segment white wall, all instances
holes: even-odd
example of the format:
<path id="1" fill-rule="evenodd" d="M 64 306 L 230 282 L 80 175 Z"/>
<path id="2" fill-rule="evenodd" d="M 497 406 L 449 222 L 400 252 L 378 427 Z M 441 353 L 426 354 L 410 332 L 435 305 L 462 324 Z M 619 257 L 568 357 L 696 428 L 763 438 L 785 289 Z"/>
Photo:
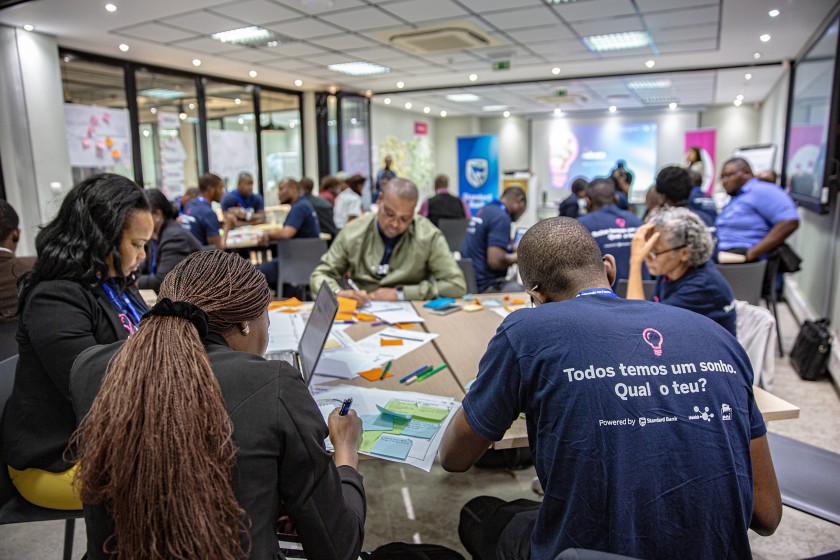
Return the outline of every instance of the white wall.
<path id="1" fill-rule="evenodd" d="M 414 180 L 420 192 L 421 199 L 433 192 L 433 178 L 436 171 L 436 157 L 435 132 L 437 125 L 437 119 L 425 115 L 407 111 L 401 108 L 393 108 L 372 103 L 371 116 L 371 128 L 373 168 L 375 175 L 383 166 L 383 159 L 388 151 L 394 160 L 394 167 L 397 172 Z M 417 161 L 412 165 L 410 152 L 412 151 L 429 164 L 427 169 L 419 173 Z M 415 123 L 425 123 L 427 127 L 427 135 L 415 135 Z M 404 143 L 405 152 L 401 153 L 393 148 L 400 143 Z M 383 146 L 388 142 L 393 147 L 383 151 Z M 410 165 L 416 172 L 406 171 Z"/>
<path id="2" fill-rule="evenodd" d="M 775 144 L 777 148 L 774 167 L 775 171 L 780 174 L 783 157 L 787 104 L 787 97 L 789 85 L 789 70 L 786 70 L 772 91 L 767 97 L 763 103 L 760 110 L 759 137 L 758 141 L 762 144 Z"/>
<path id="3" fill-rule="evenodd" d="M 734 104 L 712 107 L 700 114 L 700 128 L 713 128 L 717 129 L 715 161 L 716 167 L 719 171 L 724 161 L 731 157 L 734 151 L 738 148 L 759 143 L 760 111 L 756 107 L 743 105 L 737 108 Z"/>
<path id="4" fill-rule="evenodd" d="M 530 131 L 529 120 L 524 117 L 513 117 L 506 118 L 479 118 L 479 128 L 481 134 L 497 135 L 499 139 L 499 171 L 503 174 L 508 171 L 521 171 L 530 169 Z"/>
<path id="5" fill-rule="evenodd" d="M 457 188 L 458 176 L 457 138 L 463 136 L 473 136 L 481 134 L 479 119 L 475 117 L 447 117 L 436 119 L 434 140 L 435 144 L 436 166 L 438 172 L 449 176 L 453 192 Z"/>

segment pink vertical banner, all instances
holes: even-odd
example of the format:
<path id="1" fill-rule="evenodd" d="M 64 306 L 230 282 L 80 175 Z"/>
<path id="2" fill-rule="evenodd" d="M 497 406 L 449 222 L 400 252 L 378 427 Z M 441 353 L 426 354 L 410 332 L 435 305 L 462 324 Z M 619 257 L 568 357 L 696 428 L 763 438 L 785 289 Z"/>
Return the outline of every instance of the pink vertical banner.
<path id="1" fill-rule="evenodd" d="M 701 188 L 705 193 L 709 195 L 713 194 L 716 173 L 715 162 L 716 136 L 716 130 L 715 128 L 686 131 L 684 150 L 687 153 L 690 148 L 695 147 L 699 148 L 703 167 L 703 183 Z"/>

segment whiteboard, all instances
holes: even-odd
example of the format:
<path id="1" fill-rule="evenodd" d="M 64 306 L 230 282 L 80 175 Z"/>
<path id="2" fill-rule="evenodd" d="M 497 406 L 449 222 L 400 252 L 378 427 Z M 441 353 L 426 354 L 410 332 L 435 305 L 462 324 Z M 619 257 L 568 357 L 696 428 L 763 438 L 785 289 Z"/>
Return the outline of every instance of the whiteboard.
<path id="1" fill-rule="evenodd" d="M 743 147 L 736 149 L 733 153 L 733 157 L 739 157 L 744 159 L 749 162 L 753 175 L 767 171 L 774 171 L 776 148 L 775 144 Z"/>
<path id="2" fill-rule="evenodd" d="M 131 167 L 132 159 L 129 118 L 129 110 L 67 103 L 64 106 L 66 134 L 71 166 L 76 167 Z"/>
<path id="3" fill-rule="evenodd" d="M 257 171 L 256 135 L 252 132 L 237 131 L 217 129 L 207 129 L 208 139 L 209 165 L 210 171 L 220 176 L 229 188 L 233 187 L 240 172 L 250 172 L 256 179 Z"/>

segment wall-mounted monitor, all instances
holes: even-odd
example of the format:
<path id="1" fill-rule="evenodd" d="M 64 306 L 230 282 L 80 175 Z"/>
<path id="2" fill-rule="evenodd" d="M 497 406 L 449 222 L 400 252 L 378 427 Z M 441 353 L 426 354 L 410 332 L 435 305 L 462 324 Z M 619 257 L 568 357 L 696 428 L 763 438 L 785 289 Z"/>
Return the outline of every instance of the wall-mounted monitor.
<path id="1" fill-rule="evenodd" d="M 802 206 L 817 212 L 827 212 L 838 175 L 838 151 L 840 147 L 836 132 L 838 113 L 838 85 L 835 81 L 838 44 L 838 19 L 835 19 L 794 68 L 789 110 L 789 124 L 787 134 L 785 161 L 785 184 L 794 199 Z"/>

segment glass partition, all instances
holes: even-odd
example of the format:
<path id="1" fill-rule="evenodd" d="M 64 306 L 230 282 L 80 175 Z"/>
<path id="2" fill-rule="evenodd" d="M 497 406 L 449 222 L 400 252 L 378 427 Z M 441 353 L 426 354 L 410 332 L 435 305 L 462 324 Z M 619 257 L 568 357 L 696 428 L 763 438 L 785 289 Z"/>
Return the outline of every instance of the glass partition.
<path id="1" fill-rule="evenodd" d="M 257 157 L 256 127 L 253 96 L 254 87 L 249 85 L 245 86 L 209 80 L 205 80 L 205 91 L 207 119 L 208 165 L 209 171 L 222 177 L 228 191 L 235 189 L 238 175 L 242 172 L 250 173 L 254 177 L 255 187 L 259 184 Z"/>
<path id="2" fill-rule="evenodd" d="M 302 161 L 301 116 L 298 96 L 260 89 L 260 119 L 261 155 L 264 193 L 266 205 L 275 205 L 279 203 L 277 189 L 281 180 L 286 177 L 300 179 L 302 175 Z"/>

